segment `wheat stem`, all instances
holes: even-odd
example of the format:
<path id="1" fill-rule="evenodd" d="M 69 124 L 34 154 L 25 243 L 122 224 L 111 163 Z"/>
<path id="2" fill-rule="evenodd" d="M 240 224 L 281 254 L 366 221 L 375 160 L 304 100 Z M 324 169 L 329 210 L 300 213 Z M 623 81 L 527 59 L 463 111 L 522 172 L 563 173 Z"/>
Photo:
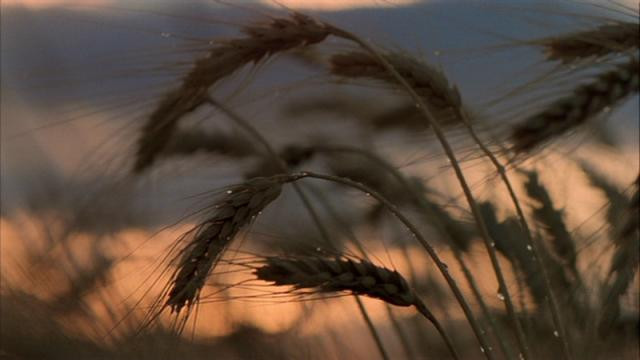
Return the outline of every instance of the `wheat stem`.
<path id="1" fill-rule="evenodd" d="M 270 157 L 283 173 L 290 173 L 288 167 L 269 142 L 260 132 L 242 117 L 212 97 L 208 95 L 207 102 L 223 113 L 262 144 Z M 295 181 L 293 187 L 316 226 L 326 244 L 331 248 L 335 247 L 328 232 L 322 223 L 319 216 L 313 207 L 309 199 Z M 380 337 L 365 308 L 361 300 L 358 296 L 353 296 L 356 302 L 360 312 L 377 346 L 382 358 L 385 360 L 389 359 L 388 355 Z"/>
<path id="2" fill-rule="evenodd" d="M 453 239 L 442 223 L 436 220 L 438 216 L 431 216 L 436 221 L 431 221 L 443 236 L 447 237 L 456 260 L 461 268 L 466 279 L 484 315 L 495 334 L 502 352 L 509 358 L 512 353 L 505 342 L 500 330 L 482 296 L 472 275 L 463 259 L 459 249 L 457 248 Z M 371 152 L 363 149 L 347 146 L 315 146 L 314 149 L 319 151 L 334 152 L 344 152 L 357 154 L 362 156 L 371 161 L 390 173 L 406 190 L 410 192 L 413 199 L 417 199 L 420 206 L 427 214 L 433 215 L 433 209 L 426 203 L 422 194 L 416 191 L 415 187 L 410 184 L 404 175 L 397 169 L 382 158 Z"/>
<path id="3" fill-rule="evenodd" d="M 481 150 L 494 166 L 507 190 L 510 198 L 515 208 L 519 220 L 526 236 L 527 243 L 531 246 L 534 260 L 540 269 L 546 291 L 549 297 L 550 303 L 550 310 L 554 324 L 560 335 L 557 339 L 562 343 L 564 359 L 572 360 L 572 352 L 568 341 L 564 324 L 561 318 L 558 302 L 551 285 L 551 281 L 546 268 L 540 256 L 539 245 L 532 235 L 529 225 L 513 187 L 504 167 L 491 150 L 490 151 L 478 136 L 469 120 L 468 115 L 463 109 L 460 109 L 461 119 L 468 130 L 472 138 Z"/>
<path id="4" fill-rule="evenodd" d="M 492 360 L 494 355 L 489 355 L 489 346 L 483 333 L 481 333 L 481 329 L 471 310 L 469 305 L 454 279 L 449 273 L 447 265 L 443 263 L 435 250 L 408 218 L 401 213 L 395 205 L 374 190 L 362 184 L 349 179 L 330 175 L 307 172 L 294 173 L 295 179 L 301 179 L 306 177 L 319 179 L 345 185 L 357 189 L 366 194 L 368 194 L 377 200 L 401 222 L 405 225 L 410 232 L 415 236 L 417 240 L 425 249 L 447 282 L 473 329 L 477 331 L 478 339 L 486 356 Z"/>
<path id="5" fill-rule="evenodd" d="M 413 88 L 408 82 L 380 52 L 367 42 L 353 34 L 337 28 L 334 33 L 340 33 L 343 38 L 351 40 L 358 44 L 378 60 L 385 70 L 389 72 L 402 88 L 404 88 L 414 101 L 433 130 L 444 150 L 450 162 L 471 209 L 475 222 L 479 229 L 496 275 L 500 288 L 504 295 L 507 312 L 512 321 L 517 336 L 519 348 L 525 360 L 531 358 L 524 334 L 514 308 L 495 250 L 492 246 L 492 242 L 480 213 L 476 202 L 456 157 L 439 124 L 435 119 L 424 100 Z M 474 331 L 482 345 L 488 358 L 493 358 L 492 351 L 488 347 L 477 323 L 473 323 Z"/>

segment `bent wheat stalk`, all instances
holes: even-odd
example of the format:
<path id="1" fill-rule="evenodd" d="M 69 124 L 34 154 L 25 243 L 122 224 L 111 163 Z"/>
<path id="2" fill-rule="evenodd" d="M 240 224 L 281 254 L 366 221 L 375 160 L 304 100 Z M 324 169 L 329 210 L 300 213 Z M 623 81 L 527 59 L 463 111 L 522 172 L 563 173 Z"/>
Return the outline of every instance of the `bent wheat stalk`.
<path id="1" fill-rule="evenodd" d="M 640 65 L 637 57 L 633 57 L 628 61 L 617 66 L 613 69 L 599 75 L 591 82 L 578 87 L 569 95 L 556 101 L 539 113 L 534 115 L 513 129 L 511 136 L 513 143 L 513 150 L 517 153 L 529 152 L 541 144 L 561 135 L 620 103 L 624 99 L 639 91 L 640 83 Z"/>
<path id="2" fill-rule="evenodd" d="M 207 100 L 208 103 L 223 113 L 248 133 L 263 146 L 267 154 L 271 161 L 282 173 L 289 174 L 290 171 L 286 162 L 274 149 L 267 139 L 254 127 L 242 117 L 212 97 L 208 95 Z M 306 195 L 297 183 L 293 183 L 294 190 L 300 199 L 326 244 L 331 248 L 335 247 L 328 232 L 322 223 L 319 216 Z M 373 324 L 364 305 L 356 295 L 354 298 L 358 306 L 360 312 L 374 340 L 383 359 L 387 360 L 389 358 L 381 338 L 378 333 Z"/>
<path id="3" fill-rule="evenodd" d="M 366 74 L 375 74 L 377 80 L 390 80 L 408 93 L 427 122 L 432 128 L 446 155 L 450 162 L 467 201 L 490 258 L 497 279 L 505 299 L 505 306 L 513 325 L 517 337 L 520 350 L 525 360 L 530 358 L 529 349 L 520 322 L 516 316 L 514 307 L 504 279 L 500 265 L 485 224 L 479 211 L 477 204 L 454 152 L 449 143 L 435 114 L 439 110 L 427 99 L 421 95 L 420 89 L 434 89 L 432 85 L 425 86 L 416 80 L 421 78 L 413 76 L 418 73 L 411 66 L 409 71 L 402 71 L 403 62 L 398 63 L 397 56 L 382 53 L 367 42 L 353 34 L 337 28 L 336 32 L 342 31 L 342 37 L 353 41 L 361 46 L 372 60 L 366 63 L 368 67 L 376 64 L 377 68 L 385 71 L 390 76 L 382 78 L 377 74 L 383 73 L 379 71 L 372 72 L 368 69 Z M 474 332 L 479 339 L 482 348 L 486 349 L 485 354 L 489 359 L 493 358 L 492 349 L 487 347 L 479 327 L 475 327 Z M 455 103 L 459 101 L 453 94 L 458 93 L 447 86 L 449 95 L 445 95 L 444 99 Z"/>
<path id="4" fill-rule="evenodd" d="M 278 286 L 288 285 L 296 289 L 315 289 L 318 293 L 339 292 L 347 292 L 379 299 L 393 305 L 406 307 L 413 306 L 426 318 L 433 324 L 445 342 L 453 358 L 459 359 L 452 342 L 438 321 L 410 287 L 406 281 L 397 271 L 374 265 L 370 261 L 339 258 L 331 259 L 316 257 L 285 258 L 281 257 L 267 257 L 264 265 L 256 269 L 254 273 L 258 279 L 270 282 Z"/>
<path id="5" fill-rule="evenodd" d="M 487 358 L 492 359 L 493 355 L 490 350 L 484 332 L 480 332 L 481 327 L 475 318 L 469 304 L 455 281 L 448 271 L 448 267 L 440 258 L 435 250 L 424 237 L 414 224 L 403 214 L 399 210 L 396 206 L 377 192 L 363 184 L 344 178 L 330 175 L 307 172 L 300 172 L 291 175 L 296 176 L 296 181 L 308 177 L 332 182 L 354 188 L 370 196 L 378 201 L 409 230 L 416 239 L 425 249 L 432 260 L 447 282 L 454 295 L 476 335 L 482 347 L 481 349 Z"/>

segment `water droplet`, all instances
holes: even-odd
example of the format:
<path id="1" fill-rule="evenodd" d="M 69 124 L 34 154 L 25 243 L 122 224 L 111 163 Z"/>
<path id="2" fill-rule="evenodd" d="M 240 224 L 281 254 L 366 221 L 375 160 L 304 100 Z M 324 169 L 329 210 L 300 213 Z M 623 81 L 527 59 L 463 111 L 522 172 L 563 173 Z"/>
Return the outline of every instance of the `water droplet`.
<path id="1" fill-rule="evenodd" d="M 521 360 L 525 360 L 524 355 L 521 353 L 519 353 L 519 359 Z"/>
<path id="2" fill-rule="evenodd" d="M 502 293 L 498 292 L 497 295 L 498 299 L 501 299 L 499 300 L 503 301 L 505 300 L 505 296 Z"/>
<path id="3" fill-rule="evenodd" d="M 558 331 L 556 330 L 554 330 L 553 335 L 558 338 L 560 336 Z"/>
<path id="4" fill-rule="evenodd" d="M 367 196 L 371 196 L 371 194 L 369 193 L 364 194 Z"/>
<path id="5" fill-rule="evenodd" d="M 490 243 L 491 247 L 495 248 L 496 247 L 496 243 L 494 242 L 492 242 Z"/>
<path id="6" fill-rule="evenodd" d="M 226 192 L 227 194 L 231 194 L 234 192 L 231 190 L 227 190 Z"/>
<path id="7" fill-rule="evenodd" d="M 480 347 L 481 352 L 484 353 L 485 353 L 485 349 L 482 347 Z"/>
<path id="8" fill-rule="evenodd" d="M 526 248 L 528 251 L 532 251 L 533 250 L 531 245 L 527 245 Z"/>
<path id="9" fill-rule="evenodd" d="M 317 252 L 321 252 L 323 250 L 319 247 L 315 247 L 317 248 L 315 249 Z"/>

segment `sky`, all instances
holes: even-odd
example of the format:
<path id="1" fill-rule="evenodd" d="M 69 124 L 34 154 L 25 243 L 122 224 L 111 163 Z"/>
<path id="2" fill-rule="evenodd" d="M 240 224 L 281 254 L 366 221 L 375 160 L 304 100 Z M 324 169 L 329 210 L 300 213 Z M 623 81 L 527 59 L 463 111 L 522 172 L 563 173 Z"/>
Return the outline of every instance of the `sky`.
<path id="1" fill-rule="evenodd" d="M 420 0 L 283 0 L 275 2 L 270 0 L 259 0 L 253 2 L 260 2 L 264 4 L 276 6 L 281 5 L 298 9 L 335 11 L 353 8 L 389 6 L 400 6 L 418 2 Z M 75 5 L 79 4 L 88 5 L 106 5 L 124 3 L 120 0 L 84 0 L 80 1 L 76 0 L 3 0 L 2 5 L 19 5 L 34 8 L 38 8 L 68 5 Z"/>

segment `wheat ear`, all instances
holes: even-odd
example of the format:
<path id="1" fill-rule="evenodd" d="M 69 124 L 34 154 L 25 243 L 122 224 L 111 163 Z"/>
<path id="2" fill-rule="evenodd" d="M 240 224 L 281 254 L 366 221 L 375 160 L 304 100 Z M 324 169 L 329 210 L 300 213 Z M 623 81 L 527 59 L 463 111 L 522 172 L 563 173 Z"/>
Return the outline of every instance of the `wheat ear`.
<path id="1" fill-rule="evenodd" d="M 599 75 L 591 82 L 575 88 L 569 95 L 554 102 L 544 110 L 530 117 L 523 123 L 515 127 L 511 135 L 515 152 L 526 152 L 551 139 L 559 136 L 603 112 L 614 107 L 623 100 L 633 94 L 638 92 L 640 84 L 639 75 L 639 59 L 635 57 L 625 63 L 621 64 L 610 70 Z"/>
<path id="2" fill-rule="evenodd" d="M 611 278 L 610 283 L 604 293 L 604 297 L 602 301 L 602 314 L 599 321 L 599 332 L 602 337 L 605 337 L 614 323 L 618 318 L 620 314 L 620 307 L 619 300 L 627 291 L 640 265 L 640 175 L 635 184 L 635 191 L 632 197 L 629 205 L 627 217 L 618 238 L 616 240 L 616 249 L 613 256 L 610 271 Z"/>
<path id="3" fill-rule="evenodd" d="M 213 269 L 225 250 L 239 231 L 253 220 L 268 205 L 278 197 L 281 191 L 281 185 L 286 182 L 292 181 L 294 177 L 283 175 L 266 178 L 256 178 L 227 190 L 226 196 L 213 207 L 213 211 L 210 217 L 188 233 L 193 238 L 181 252 L 182 256 L 179 261 L 177 270 L 173 276 L 166 304 L 172 311 L 179 312 L 185 305 L 189 306 L 196 301 L 208 275 Z"/>
<path id="4" fill-rule="evenodd" d="M 460 112 L 462 105 L 460 94 L 456 87 L 452 86 L 441 71 L 410 56 L 400 53 L 391 52 L 383 54 L 385 58 L 412 87 L 429 106 L 441 124 L 461 123 Z M 347 53 L 333 55 L 330 60 L 331 73 L 338 76 L 350 78 L 368 78 L 397 86 L 397 82 L 380 61 L 367 52 L 355 51 Z M 403 111 L 408 112 L 407 108 L 402 108 Z"/>
<path id="5" fill-rule="evenodd" d="M 330 33 L 326 26 L 305 15 L 295 13 L 286 18 L 276 18 L 265 24 L 247 26 L 242 30 L 246 37 L 221 41 L 208 52 L 207 56 L 196 61 L 187 75 L 183 78 L 180 86 L 164 96 L 149 117 L 143 128 L 139 140 L 133 172 L 140 172 L 152 165 L 158 154 L 162 152 L 175 130 L 180 119 L 199 108 L 206 103 L 209 90 L 222 79 L 234 73 L 246 65 L 259 62 L 277 53 L 318 43 L 324 40 Z"/>
<path id="6" fill-rule="evenodd" d="M 279 286 L 288 285 L 296 289 L 313 289 L 319 293 L 346 292 L 356 295 L 361 295 L 379 299 L 393 305 L 406 307 L 413 306 L 435 326 L 455 359 L 459 358 L 450 339 L 437 320 L 409 286 L 405 279 L 396 271 L 375 265 L 365 260 L 358 261 L 346 258 L 299 257 L 297 258 L 267 257 L 264 265 L 256 269 L 254 273 L 259 280 L 267 281 Z"/>
<path id="7" fill-rule="evenodd" d="M 621 53 L 635 49 L 640 46 L 640 24 L 631 22 L 618 22 L 611 24 L 607 24 L 599 26 L 594 29 L 576 32 L 561 36 L 541 40 L 534 42 L 543 48 L 548 60 L 556 60 L 566 64 L 591 58 L 598 58 L 612 54 Z"/>

